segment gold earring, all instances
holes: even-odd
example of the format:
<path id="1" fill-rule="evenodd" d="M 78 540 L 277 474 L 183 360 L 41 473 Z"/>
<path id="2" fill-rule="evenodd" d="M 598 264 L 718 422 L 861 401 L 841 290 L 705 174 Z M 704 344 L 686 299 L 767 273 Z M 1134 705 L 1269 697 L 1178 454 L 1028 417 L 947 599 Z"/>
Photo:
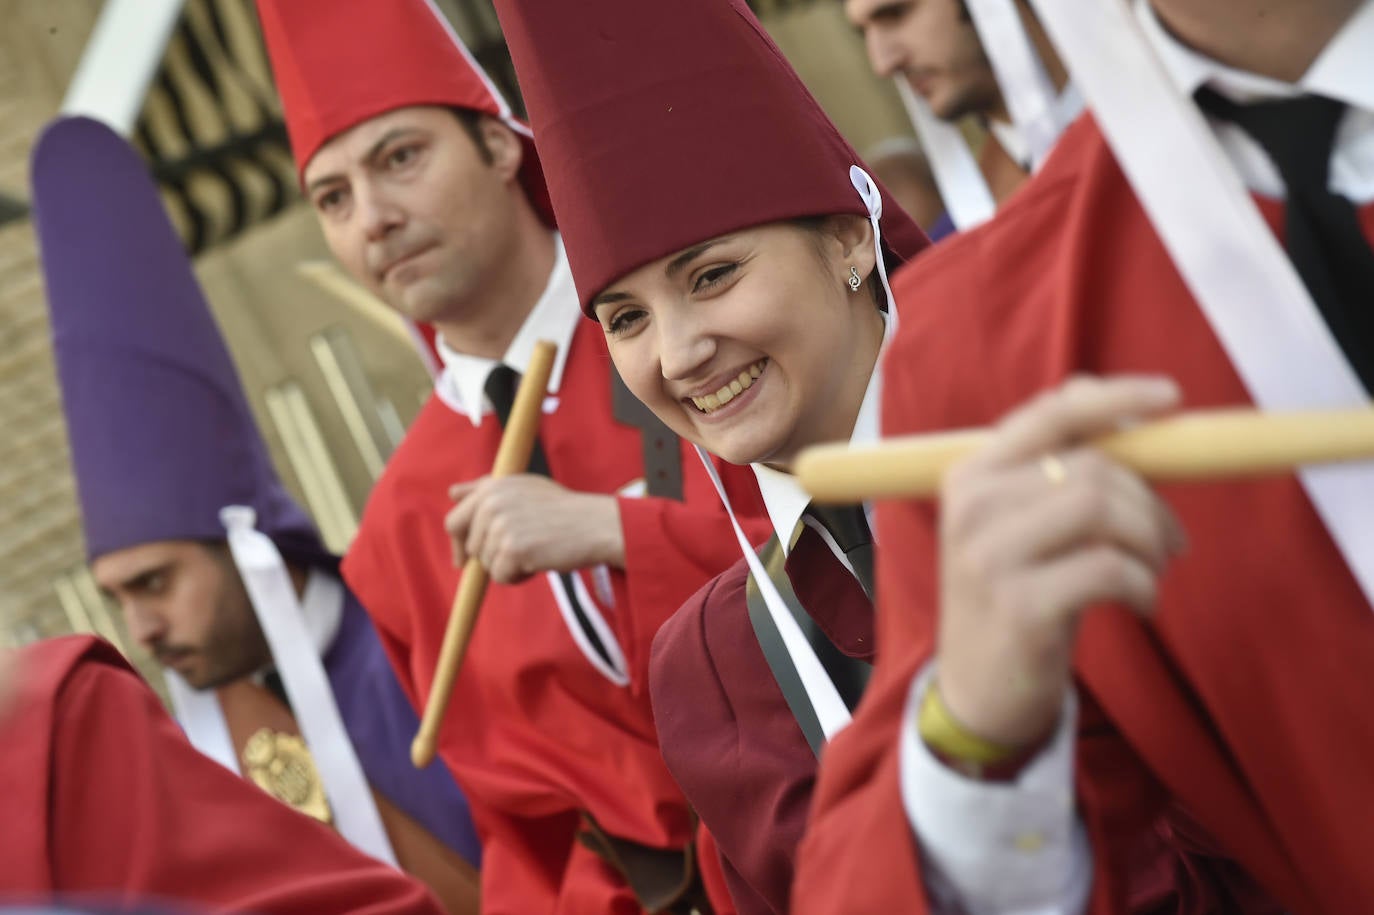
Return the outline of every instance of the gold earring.
<path id="1" fill-rule="evenodd" d="M 850 270 L 850 274 L 847 280 L 847 284 L 852 292 L 857 292 L 862 284 L 862 280 L 856 266 L 851 266 Z"/>

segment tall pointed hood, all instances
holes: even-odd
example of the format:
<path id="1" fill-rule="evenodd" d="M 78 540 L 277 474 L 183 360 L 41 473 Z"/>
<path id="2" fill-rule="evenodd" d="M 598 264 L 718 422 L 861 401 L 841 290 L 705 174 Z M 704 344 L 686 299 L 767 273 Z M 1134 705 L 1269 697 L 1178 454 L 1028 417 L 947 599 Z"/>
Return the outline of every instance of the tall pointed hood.
<path id="1" fill-rule="evenodd" d="M 876 201 L 865 203 L 852 180 L 851 168 L 860 162 L 742 1 L 648 2 L 641 0 L 496 0 L 496 6 L 536 134 L 552 199 L 584 310 L 593 296 L 635 268 L 706 239 L 754 225 L 800 217 L 847 213 L 867 216 L 877 210 Z M 880 223 L 890 265 L 906 260 L 927 244 L 920 230 L 885 194 Z"/>
<path id="2" fill-rule="evenodd" d="M 223 540 L 226 534 L 218 512 L 226 505 L 252 506 L 260 527 L 288 556 L 323 565 L 330 561 L 310 520 L 287 494 L 276 475 L 228 353 L 154 183 L 138 154 L 107 126 L 82 116 L 54 121 L 35 144 L 31 166 L 34 217 L 39 239 L 59 375 L 89 558 L 143 543 L 172 539 Z"/>
<path id="3" fill-rule="evenodd" d="M 552 212 L 529 128 L 514 117 L 506 101 L 431 0 L 257 0 L 257 6 L 299 174 L 323 145 L 334 136 L 383 113 L 400 108 L 433 105 L 467 109 L 500 119 L 523 139 L 526 148 L 520 178 L 534 208 L 552 225 Z"/>

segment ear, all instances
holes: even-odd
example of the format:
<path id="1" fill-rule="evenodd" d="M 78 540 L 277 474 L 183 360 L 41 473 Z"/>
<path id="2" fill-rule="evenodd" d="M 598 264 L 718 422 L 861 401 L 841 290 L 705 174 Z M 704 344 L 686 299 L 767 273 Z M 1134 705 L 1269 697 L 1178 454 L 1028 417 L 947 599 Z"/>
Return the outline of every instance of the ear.
<path id="1" fill-rule="evenodd" d="M 519 136 L 508 126 L 498 119 L 490 116 L 483 116 L 479 122 L 479 130 L 486 148 L 491 158 L 492 167 L 498 170 L 505 178 L 512 179 L 518 174 L 523 160 L 524 148 Z"/>
<path id="2" fill-rule="evenodd" d="M 852 214 L 837 214 L 827 218 L 824 230 L 827 246 L 836 254 L 838 267 L 846 274 L 851 266 L 858 269 L 861 276 L 866 278 L 876 265 L 876 257 L 872 225 L 868 218 Z"/>

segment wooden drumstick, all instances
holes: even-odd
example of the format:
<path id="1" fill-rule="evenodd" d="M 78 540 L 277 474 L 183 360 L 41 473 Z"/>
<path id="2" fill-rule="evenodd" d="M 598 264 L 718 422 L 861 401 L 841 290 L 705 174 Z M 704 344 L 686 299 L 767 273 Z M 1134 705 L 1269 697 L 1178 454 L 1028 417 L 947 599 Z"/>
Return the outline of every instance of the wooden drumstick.
<path id="1" fill-rule="evenodd" d="M 1257 475 L 1287 471 L 1302 465 L 1374 459 L 1374 407 L 1341 410 L 1269 413 L 1246 409 L 1193 411 L 1102 437 L 1093 444 L 1118 461 L 1150 480 L 1178 480 Z M 816 501 L 845 503 L 884 498 L 917 498 L 934 496 L 947 469 L 983 445 L 992 433 L 985 428 L 897 438 L 863 448 L 832 445 L 809 448 L 799 456 L 795 469 L 800 484 Z"/>
<path id="2" fill-rule="evenodd" d="M 427 766 L 434 757 L 439 732 L 488 582 L 488 573 L 477 557 L 469 557 L 464 566 L 447 625 L 434 677 L 419 730 L 411 745 L 411 760 L 418 769 Z M 547 341 L 538 341 L 518 388 L 508 422 L 500 443 L 491 474 L 495 478 L 523 472 L 528 466 L 536 437 L 543 404 L 556 355 L 556 345 Z"/>

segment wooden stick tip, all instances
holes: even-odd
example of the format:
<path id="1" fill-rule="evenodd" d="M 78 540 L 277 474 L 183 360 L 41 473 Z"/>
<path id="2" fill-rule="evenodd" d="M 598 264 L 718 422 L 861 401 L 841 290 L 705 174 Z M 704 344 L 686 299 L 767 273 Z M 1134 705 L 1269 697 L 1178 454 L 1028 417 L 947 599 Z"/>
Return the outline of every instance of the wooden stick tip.
<path id="1" fill-rule="evenodd" d="M 412 743 L 410 754 L 413 765 L 418 769 L 424 769 L 433 761 L 435 753 L 435 747 L 433 739 L 423 735 L 418 735 Z"/>

